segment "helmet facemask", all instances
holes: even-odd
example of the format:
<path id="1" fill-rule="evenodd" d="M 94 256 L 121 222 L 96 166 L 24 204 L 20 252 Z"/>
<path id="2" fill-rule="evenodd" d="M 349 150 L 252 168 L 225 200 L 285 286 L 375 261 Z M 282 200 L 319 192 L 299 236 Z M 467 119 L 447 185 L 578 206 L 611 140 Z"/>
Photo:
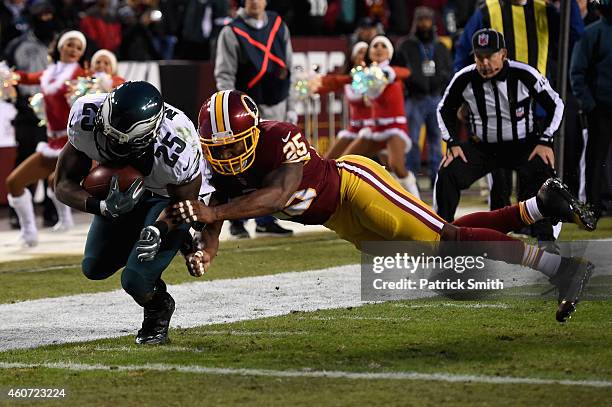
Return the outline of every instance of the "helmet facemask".
<path id="1" fill-rule="evenodd" d="M 159 133 L 164 113 L 163 107 L 158 114 L 148 120 L 135 124 L 131 127 L 125 133 L 112 126 L 111 119 L 113 112 L 109 98 L 106 99 L 96 115 L 94 123 L 94 136 L 98 150 L 104 159 L 111 161 L 119 161 L 123 162 L 140 158 L 147 152 L 147 148 L 152 144 Z"/>
<path id="2" fill-rule="evenodd" d="M 255 125 L 245 131 L 235 135 L 230 131 L 215 134 L 208 138 L 202 137 L 200 138 L 205 156 L 215 171 L 224 175 L 237 175 L 247 170 L 253 163 L 255 159 L 255 153 L 260 131 Z M 235 157 L 225 158 L 227 150 L 239 151 Z"/>

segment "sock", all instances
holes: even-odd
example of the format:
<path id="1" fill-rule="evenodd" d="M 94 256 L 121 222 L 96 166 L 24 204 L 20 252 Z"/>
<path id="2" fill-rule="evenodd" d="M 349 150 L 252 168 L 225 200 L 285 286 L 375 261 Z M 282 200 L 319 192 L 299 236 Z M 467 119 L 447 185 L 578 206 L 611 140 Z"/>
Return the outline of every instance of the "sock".
<path id="1" fill-rule="evenodd" d="M 532 197 L 525 201 L 519 202 L 520 214 L 523 221 L 526 225 L 530 225 L 540 220 L 544 219 L 544 217 L 539 210 L 536 197 Z"/>
<path id="2" fill-rule="evenodd" d="M 9 204 L 15 211 L 18 217 L 20 224 L 22 235 L 26 240 L 27 243 L 31 243 L 35 241 L 37 236 L 37 228 L 36 226 L 34 209 L 32 199 L 32 193 L 25 187 L 24 192 L 21 196 L 15 197 L 10 194 L 7 195 Z"/>
<path id="3" fill-rule="evenodd" d="M 522 263 L 525 266 L 541 272 L 551 278 L 557 271 L 561 262 L 561 256 L 556 254 L 549 253 L 533 245 L 525 244 L 525 248 Z"/>
<path id="4" fill-rule="evenodd" d="M 543 251 L 539 262 L 536 269 L 544 274 L 549 277 L 552 277 L 558 270 L 561 263 L 562 257 L 559 255 Z"/>
<path id="5" fill-rule="evenodd" d="M 73 221 L 71 208 L 58 200 L 54 192 L 51 187 L 47 187 L 47 195 L 52 201 L 56 209 L 58 216 L 58 222 L 57 226 L 68 228 L 72 227 L 74 225 Z"/>
<path id="6" fill-rule="evenodd" d="M 533 245 L 527 244 L 520 240 L 512 238 L 500 232 L 494 230 L 477 228 L 460 227 L 458 232 L 459 236 L 458 241 L 491 241 L 510 242 L 497 245 L 487 245 L 487 254 L 489 259 L 503 261 L 510 264 L 516 264 L 525 266 L 541 272 L 549 277 L 553 276 L 557 271 L 561 262 L 561 256 L 549 253 Z M 482 251 L 482 248 L 478 248 L 477 251 Z"/>
<path id="7" fill-rule="evenodd" d="M 488 212 L 477 212 L 466 215 L 454 221 L 452 224 L 456 226 L 462 227 L 483 228 L 492 229 L 499 232 L 506 233 L 521 229 L 525 224 L 522 218 L 519 204 L 505 207 L 500 209 Z"/>
<path id="8" fill-rule="evenodd" d="M 400 185 L 407 191 L 418 199 L 420 199 L 420 193 L 417 185 L 415 176 L 409 171 L 407 176 L 400 178 L 396 176 L 398 175 L 393 174 L 394 178 L 396 178 Z"/>

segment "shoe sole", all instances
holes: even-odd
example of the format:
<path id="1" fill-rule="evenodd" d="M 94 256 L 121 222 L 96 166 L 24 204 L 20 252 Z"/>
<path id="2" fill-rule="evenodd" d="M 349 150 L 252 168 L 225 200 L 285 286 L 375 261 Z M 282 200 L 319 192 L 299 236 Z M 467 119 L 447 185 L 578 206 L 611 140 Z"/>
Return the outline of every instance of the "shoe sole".
<path id="1" fill-rule="evenodd" d="M 584 205 L 579 201 L 568 191 L 566 186 L 561 181 L 556 181 L 554 184 L 554 188 L 561 194 L 563 198 L 567 200 L 570 204 L 573 212 L 572 217 L 574 223 L 588 231 L 594 231 L 596 228 L 596 223 L 594 213 L 584 207 Z"/>
<path id="2" fill-rule="evenodd" d="M 293 235 L 293 233 L 288 233 L 284 234 L 265 232 L 257 232 L 256 230 L 256 235 L 262 237 L 292 237 Z"/>
<path id="3" fill-rule="evenodd" d="M 586 267 L 586 271 L 581 279 L 578 291 L 577 292 L 573 301 L 564 299 L 559 303 L 558 308 L 556 314 L 556 320 L 561 323 L 565 322 L 570 319 L 572 315 L 575 311 L 578 303 L 579 303 L 582 292 L 589 280 L 592 273 L 594 269 L 594 265 L 592 263 L 588 263 Z"/>
<path id="4" fill-rule="evenodd" d="M 167 344 L 171 342 L 169 337 L 167 336 L 163 338 L 146 341 L 136 341 L 136 344 L 141 345 L 162 345 Z"/>
<path id="5" fill-rule="evenodd" d="M 169 323 L 168 328 L 164 336 L 160 338 L 156 338 L 148 340 L 139 341 L 138 337 L 135 338 L 135 343 L 139 345 L 161 345 L 166 344 L 170 342 L 169 331 Z M 171 312 L 167 320 L 170 321 L 174 313 L 176 308 L 174 299 L 170 296 L 171 301 L 172 299 L 172 307 Z"/>
<path id="6" fill-rule="evenodd" d="M 249 239 L 250 237 L 250 235 L 231 235 L 230 233 L 230 239 L 232 240 L 236 240 Z"/>

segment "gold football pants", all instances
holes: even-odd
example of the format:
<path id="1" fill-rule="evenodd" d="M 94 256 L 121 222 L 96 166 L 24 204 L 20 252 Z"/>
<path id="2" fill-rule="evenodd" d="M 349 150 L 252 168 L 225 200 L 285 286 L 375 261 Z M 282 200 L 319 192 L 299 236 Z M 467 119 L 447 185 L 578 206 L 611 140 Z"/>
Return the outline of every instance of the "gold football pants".
<path id="1" fill-rule="evenodd" d="M 400 185 L 382 166 L 364 156 L 348 155 L 336 160 L 341 179 L 339 207 L 324 225 L 335 232 L 342 238 L 351 242 L 360 250 L 362 241 L 439 241 L 441 232 L 445 222 L 429 206 L 406 191 Z"/>

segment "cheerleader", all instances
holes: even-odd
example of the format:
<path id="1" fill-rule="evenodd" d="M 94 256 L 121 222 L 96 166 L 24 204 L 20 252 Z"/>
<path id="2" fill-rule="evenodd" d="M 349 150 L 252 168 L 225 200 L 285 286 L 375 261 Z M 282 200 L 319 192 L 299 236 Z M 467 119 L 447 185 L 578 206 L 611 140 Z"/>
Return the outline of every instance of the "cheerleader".
<path id="1" fill-rule="evenodd" d="M 21 231 L 21 238 L 26 246 L 34 246 L 39 242 L 31 193 L 27 187 L 41 179 L 49 178 L 53 174 L 59 154 L 68 139 L 66 130 L 70 108 L 65 95 L 67 91 L 66 82 L 86 74 L 78 62 L 84 53 L 86 46 L 86 39 L 80 31 L 68 31 L 59 38 L 57 45 L 59 56 L 58 60 L 43 71 L 34 73 L 17 72 L 20 76 L 19 83 L 30 85 L 39 84 L 43 93 L 47 123 L 47 142 L 41 142 L 37 147 L 36 152 L 19 165 L 8 177 L 6 181 L 9 205 L 14 208 L 20 221 Z M 57 200 L 51 188 L 46 191 L 56 207 L 59 221 L 54 227 L 54 231 L 61 231 L 69 229 L 74 225 L 70 208 Z"/>
<path id="2" fill-rule="evenodd" d="M 400 184 L 409 192 L 417 197 L 420 197 L 414 174 L 406 169 L 405 162 L 405 153 L 410 150 L 412 143 L 408 135 L 408 130 L 404 107 L 403 80 L 409 76 L 410 70 L 403 68 L 390 66 L 390 61 L 393 55 L 393 47 L 389 39 L 380 35 L 372 39 L 368 51 L 368 58 L 382 70 L 387 79 L 387 85 L 378 89 L 369 90 L 366 94 L 372 105 L 372 117 L 375 123 L 371 132 L 364 132 L 363 136 L 353 141 L 343 154 L 356 154 L 370 156 L 380 152 L 384 152 L 384 161 L 388 168 L 397 178 Z"/>
<path id="3" fill-rule="evenodd" d="M 347 67 L 345 74 L 330 74 L 323 76 L 315 91 L 321 94 L 343 90 L 345 98 L 348 102 L 349 112 L 349 126 L 345 129 L 340 130 L 334 143 L 327 152 L 325 156 L 329 159 L 339 158 L 349 145 L 358 137 L 360 133 L 372 131 L 368 126 L 373 126 L 374 123 L 372 119 L 371 106 L 365 98 L 354 90 L 351 85 L 351 77 L 348 73 L 351 68 L 360 66 L 364 68 L 368 44 L 362 41 L 355 44 L 352 49 L 350 57 L 350 63 Z"/>
<path id="4" fill-rule="evenodd" d="M 117 60 L 115 54 L 108 50 L 104 49 L 100 49 L 92 55 L 91 61 L 92 77 L 97 78 L 102 88 L 105 92 L 109 92 L 116 87 L 125 82 L 123 78 L 117 75 Z"/>

